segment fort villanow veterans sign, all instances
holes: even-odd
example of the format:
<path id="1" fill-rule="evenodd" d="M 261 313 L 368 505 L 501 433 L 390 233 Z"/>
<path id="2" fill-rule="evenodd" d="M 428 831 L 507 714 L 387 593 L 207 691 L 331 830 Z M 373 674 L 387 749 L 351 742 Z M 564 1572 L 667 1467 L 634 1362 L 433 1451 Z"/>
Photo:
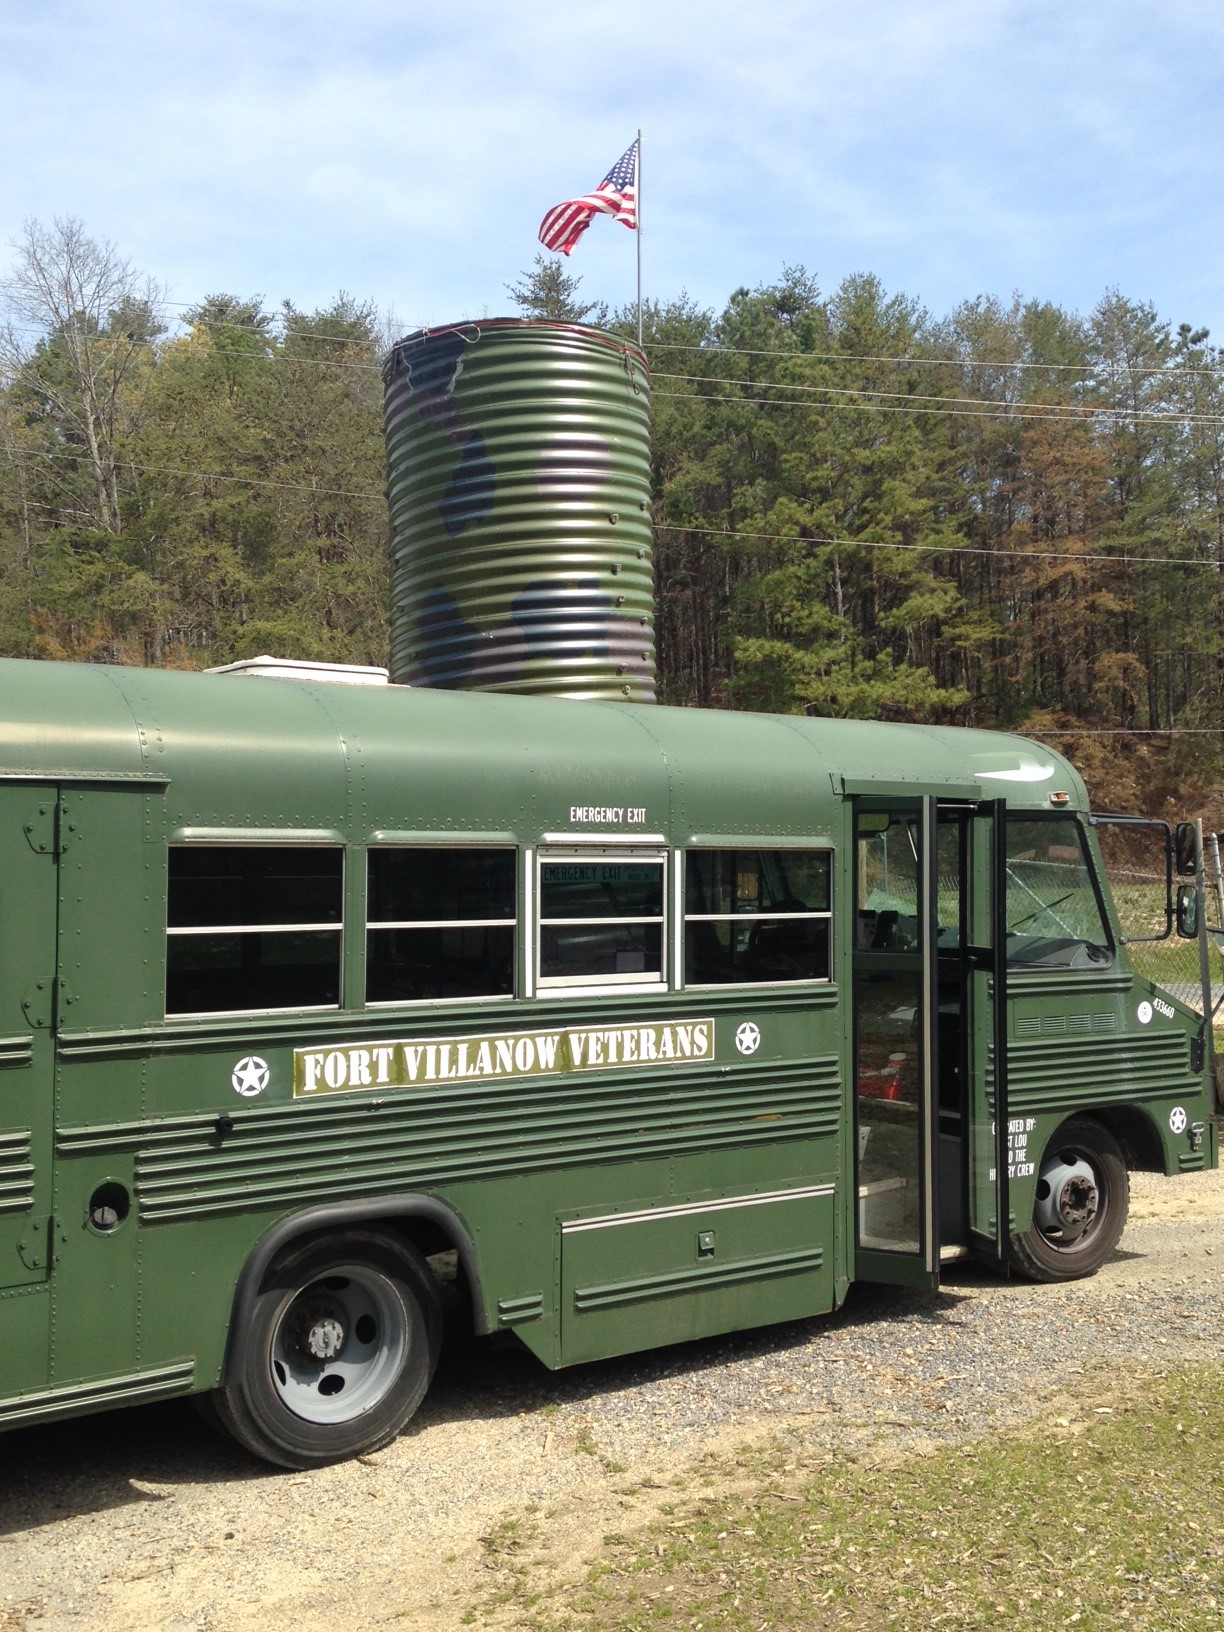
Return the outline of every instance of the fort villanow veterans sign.
<path id="1" fill-rule="evenodd" d="M 715 1024 L 712 1018 L 689 1021 L 488 1033 L 453 1039 L 411 1039 L 348 1044 L 338 1048 L 295 1050 L 293 1097 L 302 1098 L 337 1092 L 422 1087 L 463 1080 L 511 1079 L 603 1069 L 711 1060 L 715 1052 Z"/>

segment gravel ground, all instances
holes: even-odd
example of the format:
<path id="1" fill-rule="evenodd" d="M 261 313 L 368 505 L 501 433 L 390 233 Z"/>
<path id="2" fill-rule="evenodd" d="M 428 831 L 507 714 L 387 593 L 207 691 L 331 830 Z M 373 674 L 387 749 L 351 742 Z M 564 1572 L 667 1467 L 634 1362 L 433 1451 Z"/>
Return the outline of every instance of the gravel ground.
<path id="1" fill-rule="evenodd" d="M 804 1446 L 885 1447 L 889 1455 L 979 1433 L 1035 1414 L 1042 1400 L 1104 1367 L 1123 1371 L 1177 1359 L 1219 1359 L 1224 1344 L 1224 1173 L 1170 1180 L 1138 1175 L 1122 1248 L 1094 1279 L 1059 1288 L 1001 1281 L 965 1266 L 950 1269 L 939 1297 L 860 1287 L 837 1315 L 550 1375 L 520 1351 L 477 1345 L 455 1351 L 410 1432 L 378 1456 L 306 1476 L 265 1471 L 209 1432 L 185 1403 L 135 1410 L 4 1436 L 4 1489 L 0 1497 L 0 1632 L 270 1632 L 337 1619 L 350 1632 L 393 1624 L 439 1632 L 460 1625 L 464 1609 L 486 1582 L 480 1536 L 537 1502 L 578 1558 L 609 1528 L 626 1525 L 627 1484 L 679 1475 L 706 1451 L 782 1436 Z"/>

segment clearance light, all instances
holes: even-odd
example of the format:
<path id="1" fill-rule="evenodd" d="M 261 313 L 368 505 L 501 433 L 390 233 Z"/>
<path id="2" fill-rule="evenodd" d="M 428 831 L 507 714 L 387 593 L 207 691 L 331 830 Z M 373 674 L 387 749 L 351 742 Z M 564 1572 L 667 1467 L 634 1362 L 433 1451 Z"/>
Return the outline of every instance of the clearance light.
<path id="1" fill-rule="evenodd" d="M 1049 795 L 1049 803 L 1053 806 L 1063 807 L 1070 804 L 1070 794 L 1066 791 L 1052 791 Z"/>

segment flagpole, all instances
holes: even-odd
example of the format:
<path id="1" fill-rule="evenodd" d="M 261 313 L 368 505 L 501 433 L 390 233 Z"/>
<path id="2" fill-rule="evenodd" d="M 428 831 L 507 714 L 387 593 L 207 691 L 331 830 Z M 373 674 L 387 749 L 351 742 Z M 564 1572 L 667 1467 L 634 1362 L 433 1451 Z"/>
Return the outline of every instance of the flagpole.
<path id="1" fill-rule="evenodd" d="M 636 195 L 635 204 L 636 208 L 637 290 L 637 335 L 639 347 L 641 347 L 643 335 L 642 312 L 642 271 L 641 248 L 642 219 L 641 212 L 641 132 L 640 127 L 637 133 L 636 172 Z"/>

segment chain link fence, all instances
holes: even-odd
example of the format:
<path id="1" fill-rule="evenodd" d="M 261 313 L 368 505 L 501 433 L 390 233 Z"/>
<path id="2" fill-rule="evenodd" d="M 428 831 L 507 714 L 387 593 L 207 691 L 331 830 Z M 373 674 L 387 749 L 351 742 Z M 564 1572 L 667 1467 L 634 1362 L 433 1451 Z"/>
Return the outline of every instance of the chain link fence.
<path id="1" fill-rule="evenodd" d="M 1182 938 L 1168 922 L 1165 859 L 1162 829 L 1100 826 L 1096 829 L 1106 873 L 1130 957 L 1135 969 L 1201 1014 L 1203 1006 L 1198 941 Z M 1224 959 L 1218 946 L 1213 947 L 1211 971 L 1213 1005 L 1224 995 Z M 1217 1010 L 1215 1021 L 1218 1043 L 1224 1042 L 1224 1011 Z M 1208 922 L 1216 921 L 1209 892 Z"/>

